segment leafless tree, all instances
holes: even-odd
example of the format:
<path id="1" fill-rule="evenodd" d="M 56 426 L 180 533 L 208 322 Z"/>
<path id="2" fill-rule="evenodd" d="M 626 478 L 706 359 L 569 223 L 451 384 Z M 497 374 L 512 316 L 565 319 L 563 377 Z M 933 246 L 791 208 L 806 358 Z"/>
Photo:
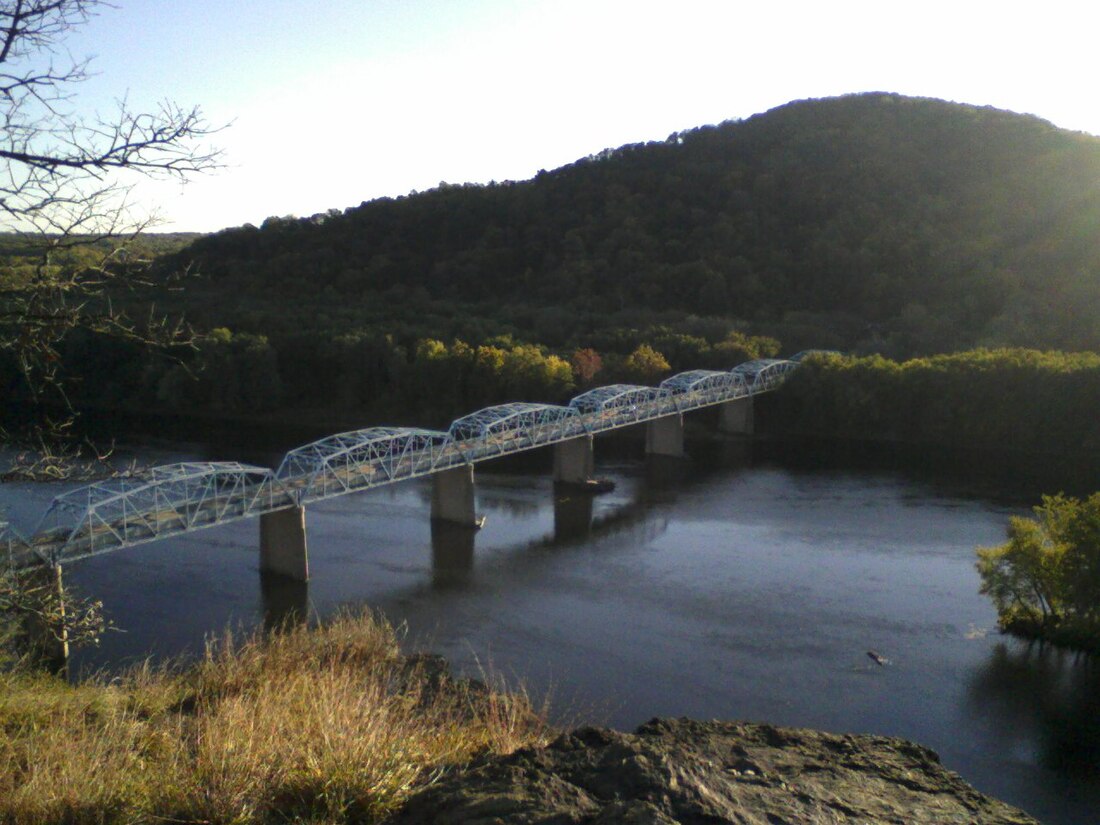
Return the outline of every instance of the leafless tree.
<path id="1" fill-rule="evenodd" d="M 147 268 L 128 252 L 134 237 L 150 225 L 150 217 L 136 217 L 127 197 L 139 176 L 181 179 L 218 167 L 219 155 L 207 142 L 213 130 L 198 107 L 186 108 L 165 100 L 154 112 L 134 112 L 123 98 L 109 116 L 81 113 L 76 92 L 89 77 L 89 58 L 73 58 L 63 46 L 67 37 L 108 4 L 102 0 L 0 0 L 0 230 L 20 236 L 22 260 L 30 264 L 0 272 L 0 350 L 12 355 L 32 400 L 62 404 L 62 423 L 71 419 L 71 406 L 61 377 L 59 345 L 70 332 L 81 327 L 103 334 L 139 340 L 153 346 L 179 343 L 187 331 L 152 315 L 138 323 L 114 309 L 111 291 L 140 283 Z M 56 423 L 37 430 L 45 441 L 64 429 Z"/>

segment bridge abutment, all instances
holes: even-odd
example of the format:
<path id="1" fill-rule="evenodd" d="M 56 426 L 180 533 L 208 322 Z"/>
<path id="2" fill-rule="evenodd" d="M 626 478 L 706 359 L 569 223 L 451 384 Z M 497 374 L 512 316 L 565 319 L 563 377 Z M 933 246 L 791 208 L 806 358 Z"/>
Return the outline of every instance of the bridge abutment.
<path id="1" fill-rule="evenodd" d="M 432 493 L 431 516 L 433 520 L 445 521 L 470 527 L 478 527 L 479 523 L 475 510 L 475 486 L 473 465 L 465 465 L 435 473 L 432 477 Z"/>
<path id="2" fill-rule="evenodd" d="M 754 431 L 754 420 L 753 397 L 747 396 L 741 398 L 725 402 L 719 405 L 719 429 L 722 433 L 751 435 Z"/>
<path id="3" fill-rule="evenodd" d="M 672 415 L 650 420 L 646 425 L 646 454 L 680 457 L 684 456 L 683 414 L 679 413 Z"/>
<path id="4" fill-rule="evenodd" d="M 554 445 L 554 457 L 553 480 L 559 483 L 585 485 L 594 477 L 594 439 L 592 435 L 585 436 L 560 442 Z"/>
<path id="5" fill-rule="evenodd" d="M 303 505 L 286 509 L 263 513 L 260 517 L 260 573 L 280 575 L 303 582 L 308 580 L 308 560 L 305 509 Z"/>

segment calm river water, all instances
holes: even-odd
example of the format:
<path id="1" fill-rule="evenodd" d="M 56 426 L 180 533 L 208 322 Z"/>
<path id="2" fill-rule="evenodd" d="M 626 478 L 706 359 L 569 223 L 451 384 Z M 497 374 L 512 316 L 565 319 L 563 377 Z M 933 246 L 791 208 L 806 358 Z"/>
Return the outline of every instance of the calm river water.
<path id="1" fill-rule="evenodd" d="M 484 669 L 523 681 L 536 696 L 549 692 L 561 721 L 594 721 L 628 729 L 656 715 L 740 719 L 905 737 L 928 745 L 968 781 L 1050 823 L 1100 823 L 1100 663 L 998 636 L 993 608 L 978 592 L 974 547 L 1002 542 L 1007 520 L 1045 491 L 1100 489 L 1096 477 L 1056 485 L 1033 474 L 1058 468 L 951 460 L 939 468 L 895 454 L 853 455 L 782 442 L 702 442 L 690 444 L 693 460 L 646 461 L 637 442 L 598 443 L 597 471 L 616 482 L 616 491 L 598 497 L 554 495 L 547 453 L 478 467 L 478 501 L 488 523 L 479 534 L 430 527 L 428 483 L 415 482 L 313 505 L 308 510 L 311 580 L 307 587 L 261 581 L 257 569 L 257 521 L 248 521 L 77 563 L 65 572 L 68 581 L 103 599 L 117 628 L 97 651 L 79 654 L 78 667 L 112 667 L 148 654 L 169 655 L 201 649 L 203 638 L 228 626 L 252 626 L 296 608 L 324 617 L 344 605 L 370 605 L 407 629 L 408 647 L 441 652 L 463 673 Z M 0 493 L 13 521 L 24 525 L 39 514 L 55 491 L 42 486 L 2 485 Z M 193 447 L 144 452 L 147 461 L 218 457 L 273 463 L 278 457 Z M 891 660 L 881 667 L 866 655 L 871 649 Z"/>

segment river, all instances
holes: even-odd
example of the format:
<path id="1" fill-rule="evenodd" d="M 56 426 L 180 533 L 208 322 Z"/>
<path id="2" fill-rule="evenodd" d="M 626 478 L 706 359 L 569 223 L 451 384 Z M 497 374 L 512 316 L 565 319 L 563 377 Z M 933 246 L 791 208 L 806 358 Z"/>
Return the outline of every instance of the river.
<path id="1" fill-rule="evenodd" d="M 597 469 L 617 487 L 601 496 L 553 494 L 547 452 L 478 466 L 478 508 L 488 519 L 482 532 L 435 528 L 428 519 L 430 486 L 418 481 L 309 506 L 309 586 L 259 579 L 256 521 L 243 522 L 76 563 L 66 570 L 67 581 L 102 599 L 115 626 L 99 649 L 78 654 L 76 668 L 112 668 L 149 654 L 168 656 L 201 649 L 204 638 L 227 627 L 251 627 L 299 609 L 323 618 L 342 606 L 370 605 L 404 628 L 408 647 L 440 652 L 465 674 L 489 672 L 524 683 L 535 696 L 550 695 L 557 720 L 595 722 L 627 729 L 657 715 L 739 719 L 905 737 L 935 748 L 945 764 L 981 790 L 1017 805 L 1048 824 L 1078 825 L 1100 821 L 1100 662 L 1000 636 L 989 600 L 979 594 L 973 548 L 1003 542 L 1007 519 L 1050 488 L 1051 462 L 904 455 L 888 450 L 869 454 L 787 442 L 692 442 L 693 460 L 645 460 L 636 441 L 598 442 Z M 54 490 L 10 483 L 0 488 L 11 519 L 24 526 L 43 510 Z M 195 445 L 141 451 L 142 459 L 237 458 L 272 464 L 278 457 Z M 1079 494 L 1100 487 L 1086 468 L 1060 487 Z M 880 666 L 867 651 L 890 660 Z"/>

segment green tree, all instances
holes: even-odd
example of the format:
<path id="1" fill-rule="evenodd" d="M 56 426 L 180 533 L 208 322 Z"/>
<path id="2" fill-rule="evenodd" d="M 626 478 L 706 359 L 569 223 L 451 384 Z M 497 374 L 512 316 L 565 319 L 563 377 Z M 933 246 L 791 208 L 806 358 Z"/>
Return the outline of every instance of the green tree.
<path id="1" fill-rule="evenodd" d="M 1060 597 L 1060 582 L 1066 546 L 1053 540 L 1048 530 L 1040 523 L 1028 518 L 1011 517 L 1008 531 L 1009 541 L 1002 545 L 978 550 L 978 569 L 982 579 L 981 592 L 992 598 L 1003 623 L 1022 620 L 1039 623 L 1044 626 L 1060 622 L 1064 616 L 1064 606 Z"/>
<path id="2" fill-rule="evenodd" d="M 660 381 L 671 369 L 669 363 L 661 353 L 646 344 L 640 344 L 624 361 L 623 368 L 627 379 L 633 382 L 644 384 L 654 384 Z"/>
<path id="3" fill-rule="evenodd" d="M 1014 517 L 1010 520 L 1007 543 L 995 547 L 979 548 L 977 567 L 982 580 L 981 591 L 993 599 L 1002 629 L 1078 647 L 1100 649 L 1100 492 L 1084 500 L 1060 495 L 1042 497 L 1042 504 L 1035 508 L 1036 518 Z"/>
<path id="4" fill-rule="evenodd" d="M 561 399 L 574 387 L 572 369 L 568 362 L 558 356 L 546 354 L 541 347 L 533 345 L 515 345 L 506 353 L 502 369 L 502 376 L 505 395 L 515 400 L 554 401 Z"/>

